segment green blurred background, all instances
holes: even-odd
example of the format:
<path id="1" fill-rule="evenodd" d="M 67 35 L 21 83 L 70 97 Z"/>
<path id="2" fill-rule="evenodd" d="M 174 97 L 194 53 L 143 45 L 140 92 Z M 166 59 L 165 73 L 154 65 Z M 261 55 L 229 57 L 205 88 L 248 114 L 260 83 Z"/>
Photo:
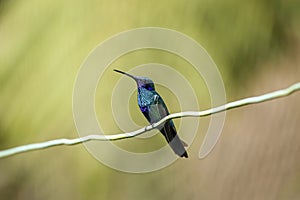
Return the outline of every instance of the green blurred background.
<path id="1" fill-rule="evenodd" d="M 184 1 L 106 1 L 62 1 L 54 0 L 41 2 L 37 0 L 17 1 L 0 0 L 0 150 L 18 145 L 58 138 L 73 138 L 77 136 L 72 114 L 72 92 L 77 73 L 83 61 L 96 45 L 113 35 L 129 29 L 148 26 L 155 26 L 173 29 L 188 35 L 204 46 L 218 66 L 223 77 L 229 101 L 247 96 L 256 95 L 285 87 L 300 80 L 300 27 L 299 0 L 257 0 L 245 1 L 231 0 L 225 2 L 218 0 Z M 18 155 L 0 160 L 0 199 L 209 199 L 300 199 L 300 145 L 299 122 L 300 118 L 299 93 L 292 96 L 257 105 L 241 108 L 228 112 L 224 130 L 220 140 L 211 155 L 203 160 L 198 160 L 198 151 L 210 118 L 204 118 L 197 137 L 189 149 L 190 159 L 181 159 L 163 170 L 139 175 L 122 173 L 109 168 L 97 161 L 80 145 L 69 147 L 57 147 Z M 135 55 L 117 63 L 142 63 L 147 61 L 164 62 L 180 67 L 180 61 L 156 52 L 146 53 L 141 56 Z M 121 77 L 108 71 L 105 77 L 109 85 L 113 84 Z M 209 107 L 209 96 L 200 97 L 206 92 L 199 91 L 198 97 L 205 100 L 203 107 Z M 119 130 L 114 123 L 109 122 L 108 133 L 114 133 Z M 108 86 L 100 96 L 111 95 Z M 177 101 L 169 103 L 170 110 L 178 105 Z M 193 85 L 202 91 L 203 86 Z M 144 126 L 147 122 L 143 119 L 140 124 Z"/>

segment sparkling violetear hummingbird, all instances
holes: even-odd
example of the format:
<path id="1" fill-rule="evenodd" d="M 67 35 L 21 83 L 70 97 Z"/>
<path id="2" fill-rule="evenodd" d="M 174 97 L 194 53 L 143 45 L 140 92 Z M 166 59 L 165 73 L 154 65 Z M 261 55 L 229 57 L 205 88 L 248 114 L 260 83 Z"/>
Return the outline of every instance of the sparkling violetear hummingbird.
<path id="1" fill-rule="evenodd" d="M 140 109 L 150 124 L 157 122 L 169 114 L 167 107 L 164 102 L 161 96 L 155 91 L 155 87 L 153 81 L 146 77 L 134 76 L 130 74 L 114 69 L 114 71 L 128 76 L 135 80 L 137 84 L 138 92 L 137 99 L 138 97 L 138 104 Z M 187 146 L 185 142 L 181 141 L 178 135 L 174 124 L 172 120 L 168 120 L 162 125 L 158 128 L 164 136 L 171 147 L 175 153 L 181 157 L 189 158 L 184 146 Z"/>

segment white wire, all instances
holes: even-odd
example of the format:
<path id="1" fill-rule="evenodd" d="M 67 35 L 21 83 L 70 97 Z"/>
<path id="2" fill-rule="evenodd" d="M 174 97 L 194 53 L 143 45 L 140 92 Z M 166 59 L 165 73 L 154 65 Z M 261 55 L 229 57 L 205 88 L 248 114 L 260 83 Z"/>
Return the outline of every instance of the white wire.
<path id="1" fill-rule="evenodd" d="M 300 82 L 298 82 L 285 89 L 279 90 L 259 96 L 251 97 L 231 102 L 221 106 L 202 111 L 189 111 L 171 114 L 167 116 L 158 122 L 140 129 L 132 132 L 110 135 L 89 135 L 84 137 L 72 139 L 57 139 L 44 142 L 30 144 L 19 146 L 12 148 L 0 151 L 0 158 L 6 157 L 25 152 L 47 148 L 55 146 L 64 145 L 74 145 L 86 142 L 93 140 L 104 141 L 108 141 L 119 140 L 134 137 L 141 134 L 154 129 L 166 121 L 170 119 L 186 117 L 202 117 L 210 115 L 217 113 L 234 108 L 240 107 L 246 105 L 259 103 L 270 100 L 282 97 L 287 96 L 295 92 L 300 90 Z"/>

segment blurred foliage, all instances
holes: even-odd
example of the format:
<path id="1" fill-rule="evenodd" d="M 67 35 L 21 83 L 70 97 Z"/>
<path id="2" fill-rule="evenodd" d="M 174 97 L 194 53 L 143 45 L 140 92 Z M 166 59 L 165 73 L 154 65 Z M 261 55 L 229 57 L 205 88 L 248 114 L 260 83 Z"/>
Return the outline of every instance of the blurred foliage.
<path id="1" fill-rule="evenodd" d="M 257 81 L 256 76 L 269 70 L 275 71 L 279 68 L 277 59 L 283 55 L 292 54 L 299 39 L 299 0 L 254 0 L 242 2 L 236 0 L 222 1 L 218 0 L 164 1 L 83 1 L 79 0 L 67 1 L 54 0 L 48 1 L 29 0 L 25 1 L 8 1 L 0 0 L 0 147 L 3 149 L 17 145 L 57 138 L 77 136 L 72 114 L 72 92 L 77 73 L 83 61 L 95 46 L 109 37 L 122 31 L 138 27 L 153 26 L 169 28 L 185 33 L 203 45 L 215 61 L 221 72 L 230 98 L 234 97 L 240 89 L 247 95 L 250 87 Z M 226 160 L 216 161 L 219 156 L 199 161 L 197 155 L 202 139 L 198 137 L 189 150 L 191 157 L 187 160 L 179 160 L 171 166 L 157 172 L 140 175 L 125 174 L 112 170 L 93 159 L 82 146 L 70 147 L 59 147 L 25 154 L 0 160 L 0 199 L 157 199 L 218 199 L 255 199 L 250 196 L 242 196 L 235 187 L 247 187 L 247 183 L 252 184 L 257 180 L 243 179 L 241 184 L 233 178 L 230 189 L 226 176 L 232 169 Z M 147 61 L 159 61 L 170 64 L 190 78 L 194 89 L 201 90 L 196 97 L 209 101 L 208 96 L 204 97 L 202 91 L 206 89 L 192 77 L 193 71 L 184 70 L 185 63 L 172 56 L 153 51 L 148 57 L 142 54 L 129 56 L 127 61 L 121 59 L 115 62 L 129 67 Z M 286 162 L 292 171 L 289 177 L 298 176 L 291 180 L 277 178 L 287 184 L 289 188 L 282 187 L 282 192 L 277 199 L 299 198 L 299 178 L 299 163 Z M 120 77 L 108 71 L 103 78 L 108 86 L 97 92 L 97 100 L 110 95 L 110 88 Z M 104 113 L 108 122 L 107 130 L 111 133 L 119 131 L 113 122 L 109 113 L 110 104 Z M 210 119 L 204 119 L 198 133 L 203 136 Z M 253 189 L 256 199 L 272 199 L 262 195 L 264 191 Z M 230 193 L 222 198 L 216 194 L 227 194 L 220 183 L 224 183 Z M 286 168 L 282 165 L 276 172 L 283 177 Z M 248 156 L 245 154 L 236 154 L 235 162 Z M 140 114 L 132 113 L 138 124 L 145 124 L 145 121 L 137 121 Z M 234 145 L 225 145 L 221 147 L 234 151 Z M 174 100 L 171 109 L 178 110 L 178 103 Z M 238 126 L 240 117 L 235 117 L 232 123 Z M 254 175 L 260 167 L 255 166 L 251 171 Z M 292 69 L 290 73 L 298 67 L 291 62 Z M 296 128 L 290 127 L 290 136 Z M 166 96 L 172 97 L 169 91 L 165 91 Z M 272 117 L 267 125 L 272 126 Z M 273 77 L 269 77 L 271 87 Z M 247 161 L 250 167 L 253 160 Z M 248 171 L 238 171 L 244 174 Z"/>

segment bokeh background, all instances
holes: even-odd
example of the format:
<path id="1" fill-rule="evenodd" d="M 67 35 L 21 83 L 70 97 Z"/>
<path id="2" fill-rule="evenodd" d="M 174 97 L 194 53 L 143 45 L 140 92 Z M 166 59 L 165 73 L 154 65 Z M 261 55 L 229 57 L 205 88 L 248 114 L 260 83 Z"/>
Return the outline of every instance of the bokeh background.
<path id="1" fill-rule="evenodd" d="M 204 46 L 218 66 L 225 82 L 228 101 L 259 94 L 283 88 L 300 80 L 300 23 L 299 0 L 254 0 L 241 2 L 237 0 L 223 1 L 217 0 L 185 1 L 112 1 L 49 0 L 45 1 L 31 0 L 24 1 L 0 0 L 0 150 L 18 145 L 58 138 L 73 138 L 78 136 L 72 114 L 72 91 L 78 70 L 90 51 L 98 44 L 113 35 L 129 29 L 148 26 L 155 26 L 173 29 L 188 35 Z M 203 125 L 198 129 L 199 134 L 189 148 L 190 159 L 181 159 L 170 166 L 162 170 L 146 174 L 127 174 L 110 169 L 93 158 L 82 145 L 67 147 L 57 147 L 18 155 L 0 160 L 0 199 L 199 199 L 300 199 L 300 111 L 300 94 L 296 93 L 288 97 L 229 111 L 221 138 L 213 152 L 204 160 L 198 160 L 198 152 L 210 117 L 201 119 Z M 145 52 L 129 56 L 126 60 L 115 61 L 119 64 L 125 63 L 123 70 L 127 70 L 139 63 L 155 62 L 173 65 L 179 70 L 185 71 L 180 65 L 180 60 L 164 53 L 154 52 Z M 193 84 L 199 91 L 198 96 L 203 102 L 202 108 L 209 108 L 209 96 L 205 95 L 205 87 Z M 105 76 L 108 86 L 114 84 L 121 77 L 108 70 Z M 131 99 L 132 116 L 143 126 L 145 122 Z M 97 98 L 110 98 L 110 87 L 102 87 L 97 93 Z M 107 133 L 116 133 L 120 129 L 110 120 L 107 124 Z M 173 112 L 178 105 L 177 100 L 169 100 L 168 105 Z M 165 98 L 172 99 L 172 94 L 166 89 Z M 125 145 L 131 146 L 128 139 Z M 110 113 L 98 113 L 102 116 Z M 185 72 L 188 78 L 190 72 Z"/>

